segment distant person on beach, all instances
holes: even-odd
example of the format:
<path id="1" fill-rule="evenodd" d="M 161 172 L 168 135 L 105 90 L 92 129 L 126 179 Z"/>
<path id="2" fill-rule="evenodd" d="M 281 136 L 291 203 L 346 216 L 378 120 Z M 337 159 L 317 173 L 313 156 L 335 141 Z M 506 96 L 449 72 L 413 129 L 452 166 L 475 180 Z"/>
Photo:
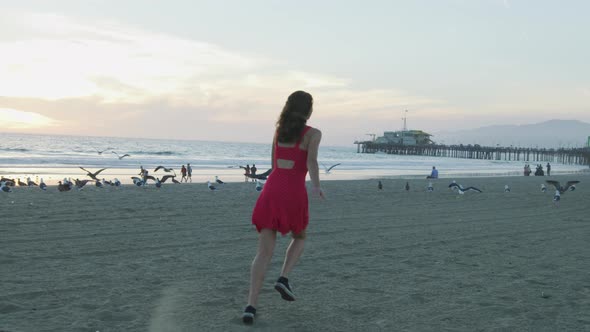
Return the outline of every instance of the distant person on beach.
<path id="1" fill-rule="evenodd" d="M 435 167 L 434 165 L 432 168 L 431 175 L 427 176 L 427 179 L 437 179 L 438 177 L 438 171 Z"/>
<path id="2" fill-rule="evenodd" d="M 309 221 L 308 198 L 305 182 L 308 171 L 310 176 L 313 196 L 324 198 L 324 194 L 320 186 L 319 171 L 317 157 L 321 136 L 320 130 L 305 125 L 312 114 L 313 97 L 307 92 L 296 91 L 289 96 L 276 124 L 276 132 L 273 140 L 272 159 L 273 172 L 269 176 L 253 210 L 252 221 L 259 233 L 257 254 L 252 262 L 248 303 L 242 317 L 244 323 L 253 324 L 259 295 L 267 268 L 271 260 L 276 240 L 277 231 L 284 235 L 290 232 L 292 239 L 287 249 L 280 276 L 274 286 L 284 300 L 295 301 L 295 295 L 289 284 L 288 276 L 303 252 L 307 226 Z"/>
<path id="3" fill-rule="evenodd" d="M 186 183 L 187 181 L 187 170 L 185 166 L 186 165 L 182 165 L 181 170 L 181 175 L 182 175 L 180 183 L 181 182 L 184 180 Z"/>
<path id="4" fill-rule="evenodd" d="M 192 166 L 191 168 L 190 163 L 188 163 L 186 169 L 187 175 L 187 179 L 186 181 L 187 183 L 189 179 L 192 184 Z"/>
<path id="5" fill-rule="evenodd" d="M 253 164 L 250 170 L 250 174 L 254 176 L 255 174 L 256 176 L 257 169 L 255 165 L 256 164 Z M 256 181 L 254 180 L 256 179 L 252 179 L 252 182 Z"/>
<path id="6" fill-rule="evenodd" d="M 249 175 L 251 174 L 251 170 L 249 164 L 247 164 L 245 168 L 244 167 L 245 171 L 245 174 L 244 172 L 245 178 L 245 182 L 248 182 L 249 180 Z"/>
<path id="7" fill-rule="evenodd" d="M 546 166 L 547 174 L 547 176 L 550 176 L 551 168 L 551 166 L 549 162 L 548 162 Z"/>
<path id="8" fill-rule="evenodd" d="M 140 172 L 139 174 L 143 182 L 144 187 L 145 186 L 147 181 L 148 174 L 148 170 L 143 168 L 143 166 L 140 166 Z"/>

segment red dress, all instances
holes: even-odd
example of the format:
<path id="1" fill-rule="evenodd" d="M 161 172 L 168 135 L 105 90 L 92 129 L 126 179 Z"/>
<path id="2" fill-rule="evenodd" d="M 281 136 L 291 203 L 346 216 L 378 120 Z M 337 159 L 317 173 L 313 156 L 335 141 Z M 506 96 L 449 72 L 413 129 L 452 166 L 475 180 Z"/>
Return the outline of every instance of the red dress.
<path id="1" fill-rule="evenodd" d="M 306 126 L 294 147 L 279 147 L 275 139 L 273 169 L 266 182 L 253 211 L 252 222 L 259 232 L 265 228 L 279 231 L 284 235 L 290 232 L 297 234 L 306 229 L 309 221 L 308 198 L 305 182 L 307 171 L 307 151 L 299 148 L 305 133 L 312 127 Z M 290 169 L 278 168 L 276 159 L 293 160 L 295 165 Z"/>

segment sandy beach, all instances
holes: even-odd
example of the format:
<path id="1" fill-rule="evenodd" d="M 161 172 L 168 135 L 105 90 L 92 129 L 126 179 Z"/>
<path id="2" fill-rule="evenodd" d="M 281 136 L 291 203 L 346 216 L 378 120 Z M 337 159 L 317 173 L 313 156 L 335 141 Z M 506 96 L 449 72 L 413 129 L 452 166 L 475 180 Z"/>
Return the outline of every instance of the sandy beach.
<path id="1" fill-rule="evenodd" d="M 434 193 L 426 193 L 427 180 L 410 180 L 411 192 L 404 191 L 405 179 L 383 179 L 384 190 L 377 191 L 377 181 L 324 181 L 328 201 L 311 200 L 311 215 L 306 252 L 290 277 L 298 299 L 293 303 L 284 302 L 272 287 L 278 274 L 289 237 L 280 237 L 261 297 L 254 327 L 243 327 L 240 317 L 247 297 L 250 264 L 256 250 L 256 233 L 250 223 L 251 210 L 258 195 L 251 183 L 231 183 L 212 193 L 202 184 L 139 188 L 131 186 L 102 189 L 92 187 L 60 194 L 53 186 L 46 193 L 36 188 L 15 188 L 11 194 L 0 193 L 0 331 L 9 331 L 335 331 L 590 331 L 590 175 L 552 176 L 560 181 L 576 179 L 582 181 L 574 192 L 563 193 L 559 209 L 552 204 L 553 189 L 543 194 L 539 187 L 548 177 L 505 177 L 456 179 L 459 184 L 477 186 L 485 192 L 459 195 L 447 189 L 450 179 L 436 179 Z M 505 183 L 510 185 L 513 192 L 503 193 Z"/>

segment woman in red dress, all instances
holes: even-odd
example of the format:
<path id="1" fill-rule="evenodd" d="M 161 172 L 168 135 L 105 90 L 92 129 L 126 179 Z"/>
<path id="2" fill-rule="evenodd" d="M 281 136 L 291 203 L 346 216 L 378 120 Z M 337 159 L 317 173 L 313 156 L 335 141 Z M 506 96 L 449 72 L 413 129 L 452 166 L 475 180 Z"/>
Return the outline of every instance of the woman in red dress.
<path id="1" fill-rule="evenodd" d="M 288 276 L 303 251 L 307 225 L 309 220 L 308 205 L 308 198 L 305 181 L 308 170 L 312 185 L 312 193 L 321 198 L 325 198 L 320 186 L 317 156 L 322 132 L 305 124 L 312 114 L 313 98 L 308 92 L 296 91 L 290 95 L 276 124 L 277 128 L 273 142 L 272 155 L 272 163 L 273 169 L 266 182 L 263 190 L 256 203 L 252 216 L 252 221 L 259 233 L 258 250 L 251 267 L 251 281 L 247 307 L 243 314 L 243 321 L 248 324 L 252 323 L 255 315 L 258 297 L 266 271 L 274 250 L 277 230 L 283 235 L 291 232 L 292 240 L 287 249 L 280 277 L 275 284 L 275 288 L 284 300 L 295 301 L 295 296 L 288 282 Z"/>

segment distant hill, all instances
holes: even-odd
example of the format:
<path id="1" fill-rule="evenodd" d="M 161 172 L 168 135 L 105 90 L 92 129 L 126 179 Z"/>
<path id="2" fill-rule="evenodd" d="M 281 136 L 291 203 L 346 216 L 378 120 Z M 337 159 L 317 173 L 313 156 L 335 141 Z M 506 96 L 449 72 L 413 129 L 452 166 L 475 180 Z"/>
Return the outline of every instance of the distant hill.
<path id="1" fill-rule="evenodd" d="M 464 130 L 452 132 L 443 132 L 433 133 L 433 139 L 436 143 L 443 144 L 478 144 L 486 146 L 495 146 L 498 144 L 501 146 L 542 147 L 552 148 L 567 147 L 582 147 L 586 145 L 587 140 L 590 135 L 590 124 L 581 121 L 573 120 L 550 120 L 542 123 L 523 125 L 500 125 L 488 126 L 470 130 Z"/>

